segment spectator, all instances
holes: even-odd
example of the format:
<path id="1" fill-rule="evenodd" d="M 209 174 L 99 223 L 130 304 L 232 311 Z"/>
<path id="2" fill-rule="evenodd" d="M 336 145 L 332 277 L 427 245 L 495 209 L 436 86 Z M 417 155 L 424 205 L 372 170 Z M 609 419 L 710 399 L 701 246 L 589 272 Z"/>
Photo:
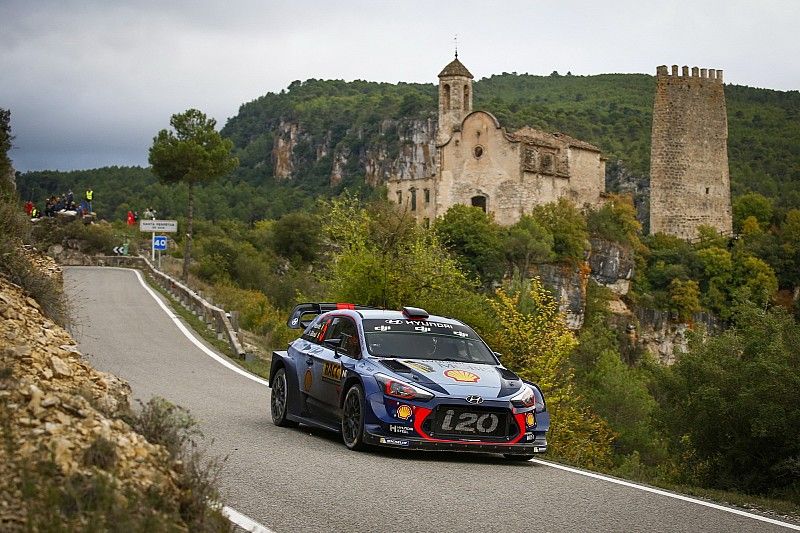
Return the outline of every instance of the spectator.
<path id="1" fill-rule="evenodd" d="M 31 200 L 28 200 L 25 204 L 24 208 L 27 215 L 30 216 L 34 207 L 34 205 Z"/>
<path id="2" fill-rule="evenodd" d="M 92 206 L 93 196 L 93 191 L 91 188 L 87 188 L 86 192 L 85 193 L 85 200 L 87 201 L 90 214 L 93 210 Z"/>
<path id="3" fill-rule="evenodd" d="M 135 221 L 133 212 L 129 210 L 127 214 L 127 224 L 131 226 L 135 225 Z"/>
<path id="4" fill-rule="evenodd" d="M 73 192 L 70 188 L 66 196 L 66 200 L 67 208 L 70 208 L 74 203 L 74 194 Z"/>

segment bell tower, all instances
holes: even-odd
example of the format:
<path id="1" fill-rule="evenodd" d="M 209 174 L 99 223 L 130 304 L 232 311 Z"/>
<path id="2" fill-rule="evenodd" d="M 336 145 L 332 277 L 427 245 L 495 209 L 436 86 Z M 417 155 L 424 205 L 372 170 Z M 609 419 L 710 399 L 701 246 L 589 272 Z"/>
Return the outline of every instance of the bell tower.
<path id="1" fill-rule="evenodd" d="M 454 130 L 460 128 L 462 121 L 472 110 L 472 84 L 473 76 L 459 60 L 456 51 L 455 59 L 446 66 L 438 76 L 439 80 L 439 109 L 438 132 L 437 140 L 439 145 L 445 142 L 451 137 Z"/>

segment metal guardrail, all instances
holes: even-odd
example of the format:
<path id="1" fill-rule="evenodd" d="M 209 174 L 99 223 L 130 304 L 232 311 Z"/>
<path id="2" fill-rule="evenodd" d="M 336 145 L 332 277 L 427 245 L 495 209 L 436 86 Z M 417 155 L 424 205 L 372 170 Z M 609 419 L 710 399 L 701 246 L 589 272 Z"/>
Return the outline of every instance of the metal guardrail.
<path id="1" fill-rule="evenodd" d="M 243 359 L 246 353 L 239 338 L 238 331 L 233 325 L 226 311 L 212 304 L 190 288 L 177 280 L 159 270 L 144 256 L 139 256 L 145 267 L 153 276 L 157 283 L 174 296 L 185 307 L 199 317 L 222 338 L 227 341 L 234 353 Z"/>

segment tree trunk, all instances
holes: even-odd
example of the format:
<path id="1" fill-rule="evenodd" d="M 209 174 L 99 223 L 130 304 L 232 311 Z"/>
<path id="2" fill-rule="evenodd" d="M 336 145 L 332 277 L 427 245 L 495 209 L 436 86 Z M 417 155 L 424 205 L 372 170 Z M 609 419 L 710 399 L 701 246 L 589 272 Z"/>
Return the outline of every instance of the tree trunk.
<path id="1" fill-rule="evenodd" d="M 184 249 L 184 258 L 182 274 L 183 282 L 188 285 L 189 264 L 190 264 L 191 257 L 193 222 L 193 182 L 188 182 L 188 208 L 187 231 L 185 236 Z"/>

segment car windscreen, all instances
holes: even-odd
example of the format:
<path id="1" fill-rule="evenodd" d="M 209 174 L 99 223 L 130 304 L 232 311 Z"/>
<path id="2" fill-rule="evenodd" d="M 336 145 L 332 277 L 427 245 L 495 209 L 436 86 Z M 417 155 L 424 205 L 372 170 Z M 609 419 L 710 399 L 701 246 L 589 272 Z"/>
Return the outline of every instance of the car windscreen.
<path id="1" fill-rule="evenodd" d="M 423 320 L 387 319 L 364 319 L 363 324 L 368 351 L 372 356 L 440 360 L 493 364 L 497 363 L 493 354 L 486 345 L 472 329 L 462 325 Z"/>

